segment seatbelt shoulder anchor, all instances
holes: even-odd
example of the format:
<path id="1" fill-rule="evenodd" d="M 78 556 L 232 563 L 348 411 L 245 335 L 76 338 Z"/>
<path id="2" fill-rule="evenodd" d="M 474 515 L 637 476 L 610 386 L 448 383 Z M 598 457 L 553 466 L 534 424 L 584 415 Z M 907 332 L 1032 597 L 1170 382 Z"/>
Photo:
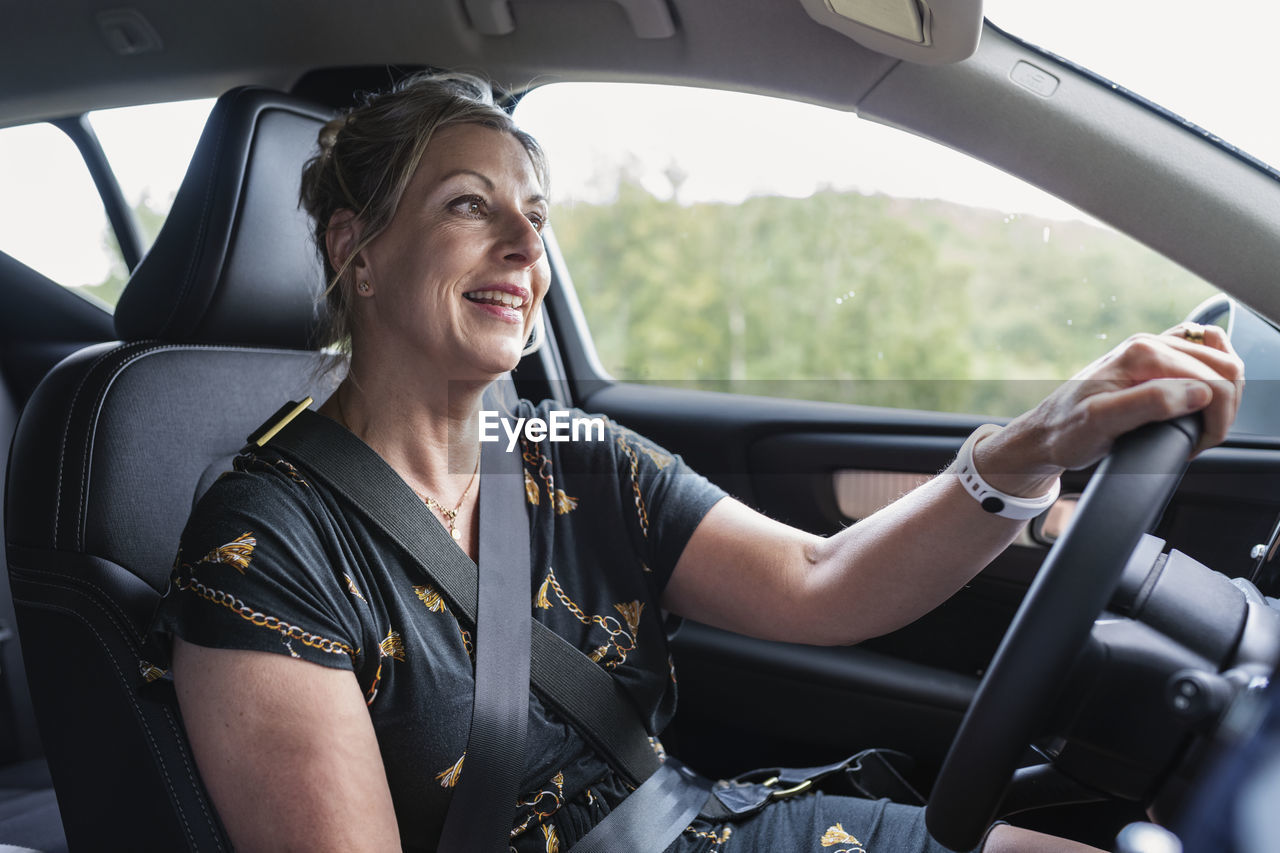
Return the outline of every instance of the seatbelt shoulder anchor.
<path id="1" fill-rule="evenodd" d="M 300 402 L 290 401 L 285 404 L 246 439 L 245 449 L 262 448 L 303 411 L 309 408 L 314 401 L 313 396 L 307 396 Z"/>

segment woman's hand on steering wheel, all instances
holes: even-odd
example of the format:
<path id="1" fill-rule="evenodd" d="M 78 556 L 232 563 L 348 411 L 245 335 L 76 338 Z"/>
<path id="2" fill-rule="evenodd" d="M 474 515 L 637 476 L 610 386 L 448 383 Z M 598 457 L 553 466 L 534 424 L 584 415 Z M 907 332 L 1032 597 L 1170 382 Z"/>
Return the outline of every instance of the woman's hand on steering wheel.
<path id="1" fill-rule="evenodd" d="M 1158 335 L 1140 334 L 1132 336 L 1075 375 L 1034 408 L 1011 422 L 1003 431 L 980 442 L 975 451 L 975 465 L 994 486 L 1015 494 L 1034 495 L 1047 491 L 1046 483 L 1066 469 L 1081 469 L 1099 461 L 1110 451 L 1115 439 L 1145 423 L 1166 420 L 1199 411 L 1203 413 L 1204 430 L 1194 453 L 1222 442 L 1239 407 L 1244 384 L 1244 366 L 1221 327 L 1182 323 Z"/>

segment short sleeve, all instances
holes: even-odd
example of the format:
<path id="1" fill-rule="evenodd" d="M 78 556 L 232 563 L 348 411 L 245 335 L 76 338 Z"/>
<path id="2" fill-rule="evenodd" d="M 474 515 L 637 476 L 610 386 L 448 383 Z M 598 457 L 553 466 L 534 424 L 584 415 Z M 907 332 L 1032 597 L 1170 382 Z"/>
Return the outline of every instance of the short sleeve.
<path id="1" fill-rule="evenodd" d="M 564 414 L 563 422 L 583 422 L 582 431 L 570 431 L 570 440 L 557 442 L 553 439 L 540 444 L 557 455 L 560 470 L 571 475 L 581 473 L 606 476 L 607 485 L 597 480 L 606 513 L 613 507 L 652 589 L 660 595 L 693 532 L 711 507 L 725 496 L 725 492 L 689 467 L 679 456 L 608 418 L 575 410 L 554 414 L 548 401 L 533 407 L 526 403 L 520 415 L 554 424 L 553 415 Z M 585 535 L 608 536 L 616 528 L 612 520 L 599 518 L 600 528 Z M 586 425 L 599 421 L 599 432 Z M 616 541 L 607 543 L 606 550 L 618 546 Z"/>
<path id="2" fill-rule="evenodd" d="M 236 470 L 222 476 L 200 500 L 186 526 L 168 588 L 153 620 L 151 633 L 156 655 L 167 667 L 172 635 L 206 647 L 273 652 L 307 660 L 329 667 L 354 669 L 362 629 L 344 591 L 344 556 L 322 503 L 298 472 L 281 459 L 271 462 L 242 457 L 236 461 Z"/>
<path id="3" fill-rule="evenodd" d="M 622 454 L 619 460 L 625 469 L 620 484 L 624 491 L 624 502 L 633 505 L 635 526 L 639 534 L 637 544 L 659 590 L 663 589 L 693 533 L 711 507 L 726 496 L 725 492 L 688 466 L 680 457 L 625 427 L 612 423 L 613 446 Z"/>

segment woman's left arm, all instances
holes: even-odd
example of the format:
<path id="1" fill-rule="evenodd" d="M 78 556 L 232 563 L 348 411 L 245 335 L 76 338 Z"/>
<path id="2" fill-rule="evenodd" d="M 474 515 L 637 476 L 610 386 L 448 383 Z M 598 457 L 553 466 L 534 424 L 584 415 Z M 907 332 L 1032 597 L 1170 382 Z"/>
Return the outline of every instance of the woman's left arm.
<path id="1" fill-rule="evenodd" d="M 764 638 L 827 645 L 850 644 L 900 628 L 927 612 L 958 590 L 1007 546 L 1025 523 L 987 513 L 948 471 L 871 516 L 829 538 L 813 536 L 767 518 L 732 499 L 722 500 L 708 512 L 686 545 L 663 595 L 665 608 L 712 625 Z M 992 486 L 1013 495 L 1033 497 L 1046 493 L 1063 470 L 1086 467 L 1104 457 L 1117 437 L 1143 424 L 1201 411 L 1206 425 L 1197 452 L 1222 441 L 1235 415 L 1243 386 L 1243 366 L 1219 327 L 1205 327 L 1203 344 L 1184 338 L 1182 325 L 1161 335 L 1135 335 L 1082 371 L 1030 411 L 975 445 L 974 466 Z"/>

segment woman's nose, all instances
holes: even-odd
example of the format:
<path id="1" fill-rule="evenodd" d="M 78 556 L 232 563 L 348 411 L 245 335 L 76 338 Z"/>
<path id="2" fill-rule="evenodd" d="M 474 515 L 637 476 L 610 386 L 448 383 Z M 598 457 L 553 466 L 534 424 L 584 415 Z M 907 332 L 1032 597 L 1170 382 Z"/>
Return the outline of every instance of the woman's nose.
<path id="1" fill-rule="evenodd" d="M 540 231 L 534 225 L 524 214 L 518 213 L 507 216 L 506 232 L 504 236 L 504 259 L 525 267 L 531 266 L 539 261 L 545 253 L 545 249 Z"/>

